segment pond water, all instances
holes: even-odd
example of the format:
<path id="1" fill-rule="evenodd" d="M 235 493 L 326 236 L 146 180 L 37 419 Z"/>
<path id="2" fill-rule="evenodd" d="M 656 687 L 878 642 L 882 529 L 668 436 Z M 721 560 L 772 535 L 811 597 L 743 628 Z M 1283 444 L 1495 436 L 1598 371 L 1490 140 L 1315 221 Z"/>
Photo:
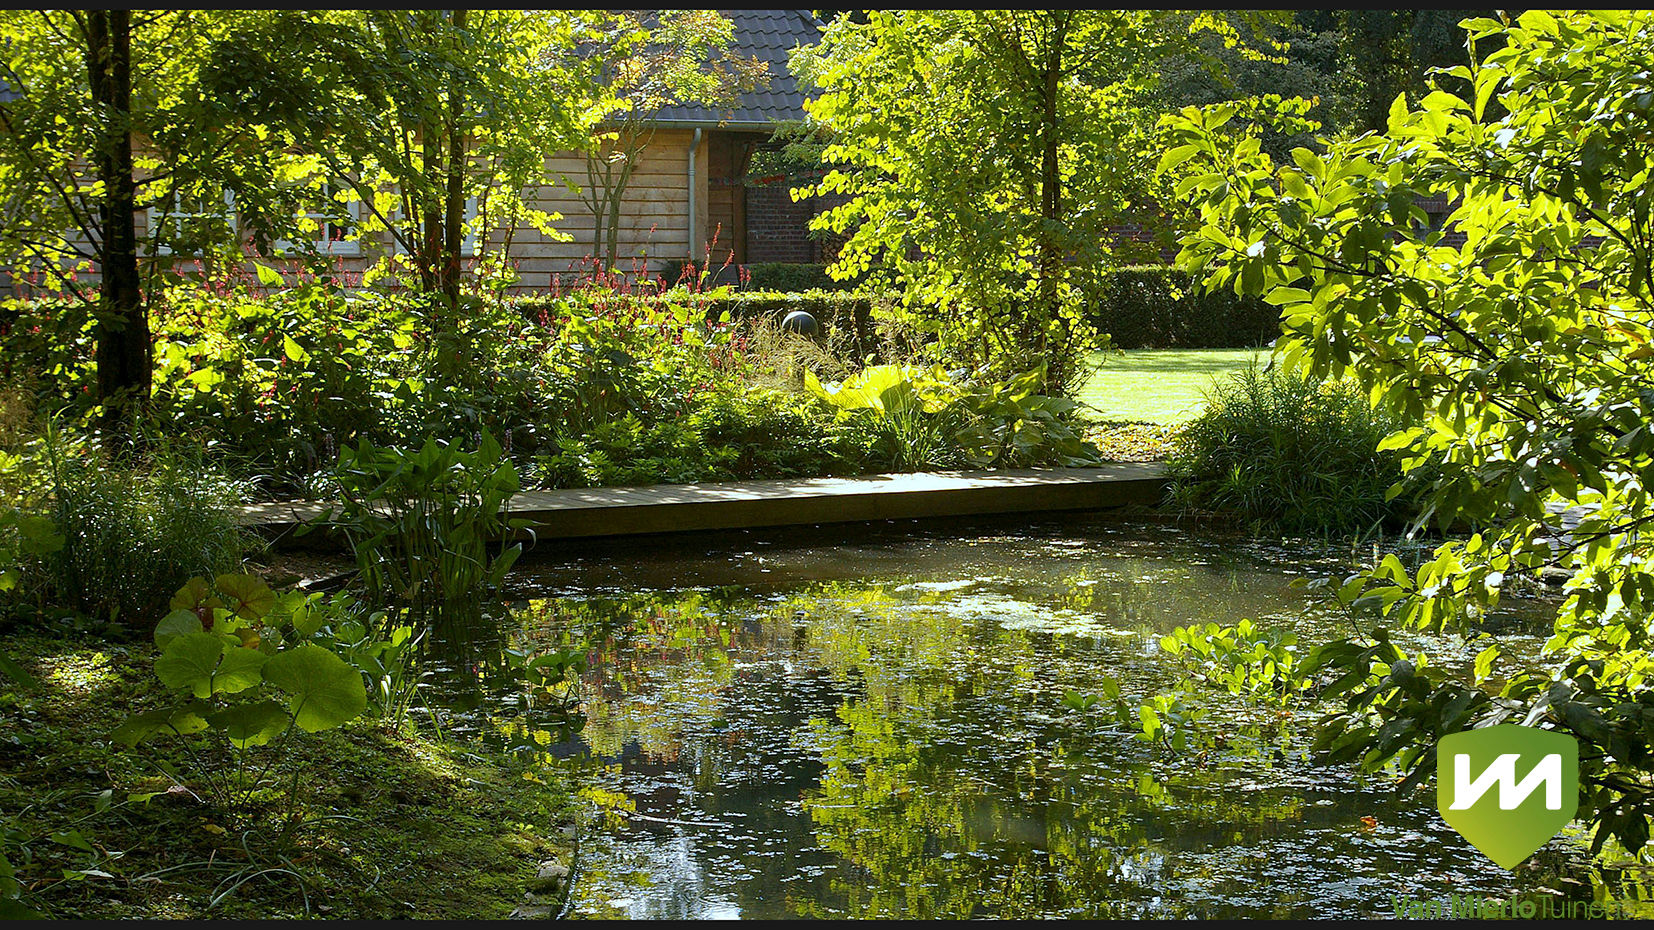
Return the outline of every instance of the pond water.
<path id="1" fill-rule="evenodd" d="M 572 916 L 641 918 L 912 917 L 1350 917 L 1393 915 L 1394 900 L 1470 895 L 1505 898 L 1535 883 L 1494 866 L 1440 821 L 1431 789 L 1398 797 L 1389 778 L 1359 779 L 1347 768 L 1314 763 L 1302 738 L 1281 749 L 1283 735 L 1307 730 L 1309 721 L 1202 696 L 1202 730 L 1222 738 L 1216 747 L 1176 753 L 1144 741 L 1103 709 L 1073 710 L 1064 693 L 1097 694 L 1113 678 L 1133 707 L 1175 678 L 1157 639 L 1179 624 L 1248 618 L 1313 634 L 1334 622 L 1293 579 L 1342 571 L 1350 554 L 1280 546 L 1166 526 L 1074 518 L 1006 528 L 987 524 L 916 532 L 911 525 L 857 534 L 852 541 L 739 533 L 664 549 L 611 548 L 544 560 L 517 573 L 527 596 L 514 612 L 515 636 L 537 644 L 594 641 L 580 691 L 586 723 L 578 738 L 547 747 L 554 756 L 589 758 L 588 776 L 610 810 L 589 830 L 580 852 Z M 1565 873 L 1585 860 L 1575 845 L 1559 839 L 1540 857 Z"/>

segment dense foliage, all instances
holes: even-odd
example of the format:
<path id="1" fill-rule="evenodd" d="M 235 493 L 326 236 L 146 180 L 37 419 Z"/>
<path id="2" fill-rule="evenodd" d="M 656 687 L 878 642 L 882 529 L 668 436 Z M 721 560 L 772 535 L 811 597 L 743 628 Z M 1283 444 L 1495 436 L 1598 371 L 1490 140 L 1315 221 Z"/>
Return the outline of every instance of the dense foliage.
<path id="1" fill-rule="evenodd" d="M 835 276 L 883 275 L 898 280 L 919 326 L 935 334 L 942 352 L 1006 376 L 1044 363 L 1056 388 L 1069 384 L 1084 354 L 1099 338 L 1081 312 L 1096 273 L 1111 262 L 1109 226 L 1139 212 L 1155 212 L 1148 198 L 1153 155 L 1148 146 L 1155 114 L 1147 99 L 1154 61 L 1176 37 L 1149 11 L 872 11 L 861 21 L 842 16 L 830 25 L 819 48 L 794 55 L 793 66 L 820 89 L 806 110 L 831 140 L 820 156 L 831 169 L 811 191 L 844 200 L 814 221 L 815 228 L 847 236 L 832 269 Z"/>
<path id="2" fill-rule="evenodd" d="M 233 508 L 241 499 L 236 482 L 184 447 L 163 447 L 142 463 L 109 463 L 84 446 L 53 432 L 34 444 L 33 454 L 0 462 L 0 472 L 15 483 L 17 500 L 0 500 L 0 620 L 26 606 L 28 611 L 79 614 L 102 623 L 143 623 L 189 575 L 235 570 L 252 544 L 249 536 L 234 520 Z"/>
<path id="3" fill-rule="evenodd" d="M 1251 368 L 1215 385 L 1207 408 L 1180 432 L 1169 460 L 1173 500 L 1187 509 L 1229 512 L 1259 529 L 1293 533 L 1369 533 L 1406 520 L 1405 498 L 1391 498 L 1387 492 L 1402 477 L 1395 454 L 1378 452 L 1379 445 L 1395 426 L 1387 416 L 1373 410 L 1362 391 L 1342 382 L 1323 383 L 1286 372 Z"/>
<path id="4" fill-rule="evenodd" d="M 1186 241 L 1180 261 L 1217 285 L 1262 294 L 1283 311 L 1285 358 L 1320 376 L 1350 376 L 1406 425 L 1385 442 L 1412 472 L 1430 467 L 1424 517 L 1442 527 L 1465 524 L 1477 532 L 1445 542 L 1414 572 L 1392 557 L 1339 591 L 1366 621 L 1362 635 L 1323 645 L 1313 665 L 1334 674 L 1344 706 L 1321 732 L 1334 756 L 1376 765 L 1395 760 L 1414 784 L 1430 772 L 1439 736 L 1509 720 L 1568 731 L 1581 741 L 1581 816 L 1594 827 L 1597 848 L 1611 839 L 1638 853 L 1648 840 L 1654 797 L 1646 782 L 1654 754 L 1649 616 L 1654 577 L 1647 527 L 1654 515 L 1645 476 L 1654 461 L 1651 302 L 1654 298 L 1654 160 L 1646 141 L 1654 102 L 1644 77 L 1654 50 L 1654 17 L 1642 12 L 1530 13 L 1508 24 L 1490 18 L 1467 21 L 1473 48 L 1500 47 L 1449 75 L 1469 89 L 1461 96 L 1439 89 L 1411 108 L 1399 97 L 1390 110 L 1387 133 L 1333 144 L 1324 155 L 1297 148 L 1285 165 L 1225 131 L 1229 108 L 1184 113 L 1166 163 L 1190 172 L 1182 187 L 1200 208 L 1207 225 Z M 1546 568 L 1563 570 L 1569 578 L 1539 674 L 1505 668 L 1493 643 L 1476 664 L 1476 685 L 1445 676 L 1424 653 L 1403 652 L 1386 627 L 1473 630 L 1513 578 Z M 1426 222 L 1420 198 L 1442 198 L 1455 205 L 1444 229 Z"/>
<path id="5" fill-rule="evenodd" d="M 363 442 L 412 450 L 429 439 L 473 448 L 482 433 L 495 436 L 526 487 L 559 487 L 837 474 L 901 469 L 905 454 L 804 391 L 804 372 L 832 381 L 854 374 L 868 356 L 899 356 L 909 345 L 876 332 L 866 296 L 820 292 L 798 295 L 671 292 L 661 299 L 594 289 L 514 302 L 470 300 L 454 341 L 442 337 L 429 304 L 397 294 L 347 293 L 326 282 L 283 289 L 178 287 L 156 305 L 157 389 L 151 405 L 159 429 L 203 444 L 225 468 L 260 482 L 262 493 L 323 491 L 342 449 Z M 91 325 L 77 300 L 10 301 L 1 309 L 4 376 L 24 388 L 37 410 L 57 412 L 71 423 L 91 413 L 97 400 L 91 385 Z M 821 343 L 779 331 L 775 318 L 791 309 L 815 310 L 829 330 Z M 1024 444 L 1019 461 L 1052 462 L 1075 456 L 1075 448 Z M 992 414 L 1013 430 L 1022 412 L 1008 407 Z M 972 459 L 955 447 L 951 458 Z"/>
<path id="6" fill-rule="evenodd" d="M 1165 266 L 1148 265 L 1120 268 L 1098 275 L 1096 292 L 1085 312 L 1098 331 L 1108 334 L 1112 345 L 1121 349 L 1156 348 L 1237 348 L 1269 345 L 1281 334 L 1278 309 L 1255 297 L 1237 295 L 1226 291 L 1207 291 L 1196 276 Z"/>

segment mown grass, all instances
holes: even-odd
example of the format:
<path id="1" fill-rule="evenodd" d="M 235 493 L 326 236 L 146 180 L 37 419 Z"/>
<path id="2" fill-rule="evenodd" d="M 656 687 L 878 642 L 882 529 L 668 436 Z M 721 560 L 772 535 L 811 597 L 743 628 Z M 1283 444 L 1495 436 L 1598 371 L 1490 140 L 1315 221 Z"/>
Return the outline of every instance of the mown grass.
<path id="1" fill-rule="evenodd" d="M 1095 370 L 1076 393 L 1075 398 L 1091 407 L 1094 418 L 1111 422 L 1143 422 L 1166 425 L 1188 422 L 1200 414 L 1214 381 L 1268 360 L 1269 349 L 1224 349 L 1190 350 L 1145 349 L 1120 352 L 1094 353 L 1090 360 Z"/>

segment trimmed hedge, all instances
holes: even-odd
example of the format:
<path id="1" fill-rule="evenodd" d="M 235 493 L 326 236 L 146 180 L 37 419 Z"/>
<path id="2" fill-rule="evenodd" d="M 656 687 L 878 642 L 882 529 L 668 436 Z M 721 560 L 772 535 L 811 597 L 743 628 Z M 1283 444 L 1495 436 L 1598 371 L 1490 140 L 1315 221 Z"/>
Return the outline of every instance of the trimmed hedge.
<path id="1" fill-rule="evenodd" d="M 686 301 L 695 307 L 704 308 L 705 320 L 716 321 L 727 312 L 731 320 L 772 319 L 778 321 L 792 311 L 805 310 L 817 319 L 834 351 L 844 357 L 861 359 L 881 354 L 873 317 L 876 297 L 868 292 L 810 290 L 799 292 L 760 291 L 738 291 L 724 297 L 693 296 Z M 531 318 L 542 309 L 559 309 L 560 299 L 532 297 L 513 301 L 518 311 Z"/>
<path id="2" fill-rule="evenodd" d="M 1239 297 L 1227 290 L 1208 294 L 1195 276 L 1167 266 L 1124 267 L 1102 275 L 1101 297 L 1090 313 L 1090 321 L 1102 332 L 1110 334 L 1114 346 L 1125 349 L 1148 348 L 1240 348 L 1267 345 L 1280 335 L 1279 309 L 1255 297 Z"/>
<path id="3" fill-rule="evenodd" d="M 812 291 L 846 292 L 860 289 L 860 282 L 852 280 L 836 281 L 827 275 L 827 264 L 779 263 L 751 263 L 743 265 L 733 265 L 726 269 L 714 268 L 709 284 L 736 284 L 752 291 L 794 293 Z M 683 269 L 683 262 L 666 263 L 661 276 L 669 285 L 679 282 Z"/>

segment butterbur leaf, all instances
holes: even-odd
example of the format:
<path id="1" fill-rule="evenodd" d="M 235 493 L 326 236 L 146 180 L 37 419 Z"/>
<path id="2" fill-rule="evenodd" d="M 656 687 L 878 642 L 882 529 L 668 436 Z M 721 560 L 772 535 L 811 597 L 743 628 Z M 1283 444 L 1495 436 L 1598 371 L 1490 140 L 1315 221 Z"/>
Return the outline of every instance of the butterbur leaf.
<path id="1" fill-rule="evenodd" d="M 337 727 L 359 715 L 366 707 L 366 691 L 361 674 L 327 649 L 308 643 L 270 657 L 263 670 L 265 680 L 290 695 L 294 723 L 309 733 Z"/>
<path id="2" fill-rule="evenodd" d="M 260 620 L 269 614 L 276 604 L 276 595 L 262 580 L 246 574 L 223 574 L 214 579 L 218 590 L 231 601 L 230 605 L 240 617 L 250 621 Z"/>
<path id="3" fill-rule="evenodd" d="M 216 693 L 238 693 L 256 686 L 263 678 L 261 669 L 271 657 L 255 648 L 228 648 L 212 680 L 212 690 Z"/>
<path id="4" fill-rule="evenodd" d="M 214 674 L 225 651 L 225 644 L 219 636 L 203 632 L 180 635 L 170 642 L 156 662 L 155 669 L 158 678 L 170 689 L 191 692 L 197 699 L 211 696 Z"/>
<path id="5" fill-rule="evenodd" d="M 156 710 L 134 716 L 119 726 L 112 735 L 113 740 L 131 748 L 157 734 L 166 733 L 185 735 L 206 729 L 208 725 L 202 713 L 204 708 L 191 703 L 182 707 Z"/>
<path id="6" fill-rule="evenodd" d="M 204 629 L 199 615 L 188 609 L 175 609 L 161 620 L 154 633 L 154 639 L 157 647 L 164 650 L 178 636 L 194 633 L 201 633 Z"/>
<path id="7" fill-rule="evenodd" d="M 209 584 L 205 578 L 197 576 L 189 579 L 174 595 L 169 604 L 171 610 L 198 610 L 202 608 L 210 609 L 223 606 L 221 600 L 214 595 Z"/>
<path id="8" fill-rule="evenodd" d="M 0 920 L 29 920 L 44 919 L 46 915 L 33 910 L 14 898 L 0 897 Z"/>
<path id="9" fill-rule="evenodd" d="M 264 745 L 286 730 L 289 724 L 287 713 L 275 701 L 264 701 L 258 703 L 238 705 L 220 711 L 208 717 L 207 721 L 213 728 L 222 731 L 239 748 Z"/>
<path id="10" fill-rule="evenodd" d="M 326 617 L 324 612 L 319 609 L 319 603 L 320 595 L 315 595 L 294 608 L 292 612 L 292 620 L 295 631 L 303 636 L 310 636 L 319 631 L 325 623 Z"/>

